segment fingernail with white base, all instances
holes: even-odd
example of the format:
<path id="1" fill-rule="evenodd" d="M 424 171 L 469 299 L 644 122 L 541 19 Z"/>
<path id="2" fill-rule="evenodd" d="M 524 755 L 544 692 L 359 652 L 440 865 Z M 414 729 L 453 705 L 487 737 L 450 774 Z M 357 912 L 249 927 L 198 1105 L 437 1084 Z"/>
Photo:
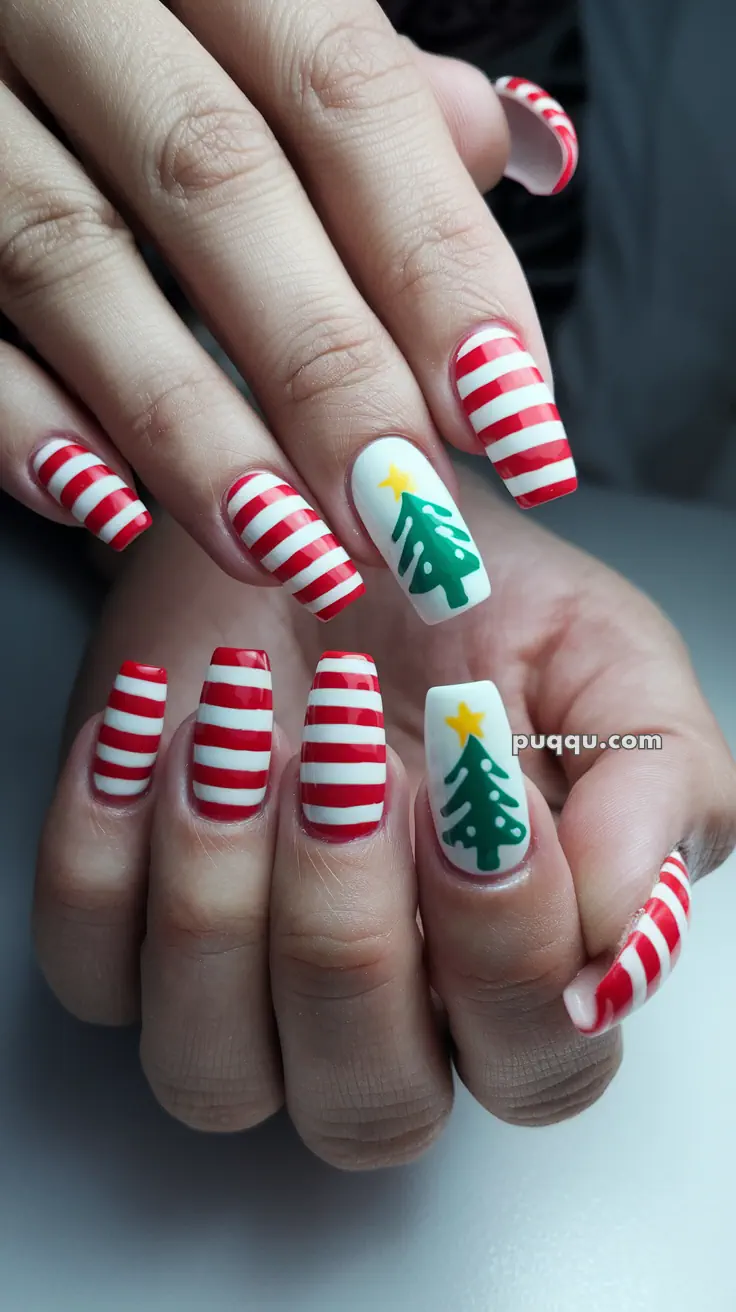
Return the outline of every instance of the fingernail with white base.
<path id="1" fill-rule="evenodd" d="M 561 192 L 574 176 L 578 160 L 578 140 L 574 125 L 562 106 L 537 85 L 519 77 L 503 76 L 494 85 L 507 118 L 510 140 L 510 154 L 504 176 L 521 184 L 532 194 L 549 195 Z"/>
<path id="2" fill-rule="evenodd" d="M 355 461 L 352 473 L 352 492 L 355 506 L 366 529 L 420 617 L 429 625 L 440 623 L 471 609 L 490 596 L 491 587 L 480 554 L 456 505 L 444 483 L 420 449 L 406 439 L 389 435 L 366 446 Z"/>
<path id="3" fill-rule="evenodd" d="M 217 822 L 244 821 L 257 814 L 263 804 L 268 786 L 273 730 L 272 679 L 269 660 L 264 651 L 218 647 L 213 654 L 201 695 L 193 736 L 192 789 L 196 809 L 200 815 Z"/>
<path id="4" fill-rule="evenodd" d="M 432 687 L 427 694 L 425 709 L 425 745 L 430 803 L 438 839 L 448 861 L 458 869 L 472 875 L 505 874 L 523 861 L 530 843 L 529 815 L 524 779 L 517 757 L 513 754 L 511 729 L 500 694 L 491 681 Z"/>
<path id="5" fill-rule="evenodd" d="M 319 661 L 309 697 L 302 744 L 300 779 L 303 817 L 312 833 L 328 841 L 343 842 L 367 836 L 380 825 L 384 812 L 387 771 L 383 707 L 376 667 L 371 657 L 360 653 L 329 651 Z"/>
<path id="6" fill-rule="evenodd" d="M 586 966 L 564 992 L 564 1001 L 571 1019 L 580 1032 L 590 1035 L 598 1035 L 613 1027 L 648 1000 L 668 977 L 679 956 L 689 925 L 691 901 L 691 887 L 686 863 L 678 850 L 674 850 L 664 862 L 652 895 L 637 918 L 633 928 L 609 969 L 603 969 L 594 963 Z"/>
<path id="7" fill-rule="evenodd" d="M 145 792 L 150 782 L 161 740 L 167 692 L 166 669 L 125 661 L 118 673 L 108 700 L 98 737 L 92 771 L 92 780 L 95 792 L 106 800 L 121 802 L 133 801 Z"/>
<path id="8" fill-rule="evenodd" d="M 97 456 L 70 437 L 58 437 L 46 442 L 33 456 L 32 467 L 37 481 L 56 502 L 99 539 L 120 552 L 151 525 L 152 518 L 136 493 Z"/>
<path id="9" fill-rule="evenodd" d="M 508 490 L 521 508 L 528 509 L 573 492 L 577 489 L 577 476 L 567 437 L 551 392 L 535 362 L 511 327 L 500 322 L 487 325 L 473 332 L 460 346 L 453 361 L 453 382 L 466 417 Z"/>

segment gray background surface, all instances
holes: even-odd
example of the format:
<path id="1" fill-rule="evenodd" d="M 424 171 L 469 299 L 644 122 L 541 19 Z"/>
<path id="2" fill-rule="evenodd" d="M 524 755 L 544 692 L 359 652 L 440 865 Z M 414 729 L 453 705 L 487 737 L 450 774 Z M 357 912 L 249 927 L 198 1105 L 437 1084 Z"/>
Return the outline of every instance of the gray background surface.
<path id="1" fill-rule="evenodd" d="M 736 904 L 733 863 L 696 888 L 692 940 L 666 990 L 626 1026 L 627 1061 L 605 1099 L 574 1123 L 536 1131 L 505 1127 L 493 1121 L 461 1091 L 448 1132 L 428 1157 L 414 1167 L 371 1175 L 342 1175 L 312 1159 L 282 1117 L 249 1136 L 214 1139 L 180 1128 L 157 1109 L 137 1067 L 135 1034 L 91 1030 L 65 1016 L 43 986 L 32 963 L 27 925 L 37 829 L 50 792 L 66 698 L 95 608 L 95 599 L 56 544 L 78 537 L 9 515 L 0 531 L 0 676 L 4 692 L 0 760 L 3 842 L 0 925 L 0 1306 L 6 1312 L 184 1312 L 192 1310 L 410 1312 L 733 1312 L 736 1302 L 733 1250 L 733 1182 L 736 1177 L 736 1069 L 733 1056 L 736 977 L 733 944 Z M 689 640 L 699 674 L 733 747 L 736 742 L 736 611 L 731 601 L 736 519 L 724 513 L 585 490 L 539 516 L 631 575 L 663 604 Z"/>

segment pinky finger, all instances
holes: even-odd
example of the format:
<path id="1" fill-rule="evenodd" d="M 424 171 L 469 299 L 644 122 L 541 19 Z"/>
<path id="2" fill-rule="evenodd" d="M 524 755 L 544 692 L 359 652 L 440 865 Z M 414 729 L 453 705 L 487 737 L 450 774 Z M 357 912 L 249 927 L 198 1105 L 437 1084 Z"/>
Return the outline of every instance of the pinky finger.
<path id="1" fill-rule="evenodd" d="M 0 341 L 0 487 L 26 506 L 47 518 L 66 524 L 81 524 L 101 540 L 120 552 L 151 525 L 151 515 L 137 496 L 130 471 L 108 439 L 103 436 L 90 416 L 37 364 L 14 347 Z"/>

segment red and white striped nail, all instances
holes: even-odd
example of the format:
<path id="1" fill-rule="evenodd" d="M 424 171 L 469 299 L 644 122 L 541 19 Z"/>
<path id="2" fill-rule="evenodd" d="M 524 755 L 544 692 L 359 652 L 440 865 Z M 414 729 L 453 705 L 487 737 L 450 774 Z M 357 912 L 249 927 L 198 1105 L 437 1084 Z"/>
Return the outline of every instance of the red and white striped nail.
<path id="1" fill-rule="evenodd" d="M 384 812 L 387 770 L 384 722 L 381 693 L 375 665 L 371 657 L 363 654 L 329 651 L 319 661 L 309 698 L 303 737 L 300 775 L 302 808 L 305 821 L 313 832 L 329 841 L 347 841 L 370 834 L 379 826 Z"/>
<path id="2" fill-rule="evenodd" d="M 162 735 L 167 691 L 166 669 L 125 661 L 117 675 L 107 703 L 98 737 L 92 771 L 92 780 L 95 791 L 104 798 L 131 802 L 145 792 L 151 779 Z"/>
<path id="3" fill-rule="evenodd" d="M 577 476 L 567 437 L 551 392 L 540 371 L 513 329 L 502 323 L 494 323 L 477 330 L 464 341 L 456 353 L 453 364 L 454 385 L 466 416 L 495 468 L 519 506 L 528 509 L 573 492 L 577 489 Z"/>
<path id="4" fill-rule="evenodd" d="M 520 183 L 532 194 L 549 195 L 561 192 L 569 183 L 575 172 L 578 160 L 578 139 L 574 124 L 561 105 L 540 87 L 524 78 L 504 76 L 494 83 L 508 122 L 510 141 L 510 154 L 504 176 Z"/>
<path id="5" fill-rule="evenodd" d="M 218 822 L 244 821 L 257 814 L 263 804 L 268 786 L 273 730 L 272 676 L 267 653 L 256 650 L 217 648 L 214 653 L 203 688 L 194 728 L 192 770 L 192 789 L 198 814 Z"/>
<path id="6" fill-rule="evenodd" d="M 254 471 L 238 479 L 227 494 L 227 513 L 239 538 L 264 568 L 278 579 L 290 594 L 321 621 L 330 620 L 365 592 L 363 580 L 345 551 L 313 508 L 284 480 L 269 471 Z"/>
<path id="7" fill-rule="evenodd" d="M 151 516 L 134 491 L 97 456 L 71 438 L 59 437 L 46 442 L 37 452 L 32 461 L 32 467 L 38 481 L 59 505 L 70 512 L 74 518 L 102 541 L 120 552 L 152 524 Z"/>
<path id="8" fill-rule="evenodd" d="M 585 967 L 564 992 L 565 1005 L 573 1022 L 581 1033 L 596 1035 L 608 1030 L 646 1002 L 667 978 L 676 962 L 689 926 L 691 899 L 691 887 L 687 867 L 680 852 L 675 850 L 665 860 L 653 893 L 636 919 L 632 929 L 610 968 L 604 973 L 594 964 Z"/>

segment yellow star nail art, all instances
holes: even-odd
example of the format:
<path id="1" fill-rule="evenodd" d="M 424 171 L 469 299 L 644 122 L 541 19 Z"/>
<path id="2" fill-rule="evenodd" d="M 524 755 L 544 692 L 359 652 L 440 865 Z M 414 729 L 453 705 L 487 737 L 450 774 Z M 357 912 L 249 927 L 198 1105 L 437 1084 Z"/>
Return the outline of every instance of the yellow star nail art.
<path id="1" fill-rule="evenodd" d="M 377 486 L 380 488 L 387 487 L 393 490 L 395 499 L 398 503 L 403 492 L 414 492 L 416 487 L 413 479 L 407 472 L 402 470 L 392 463 L 390 464 L 389 473 L 386 479 Z"/>
<path id="2" fill-rule="evenodd" d="M 447 717 L 445 723 L 457 733 L 462 747 L 466 744 L 468 738 L 471 734 L 480 740 L 483 736 L 481 724 L 485 717 L 485 712 L 473 712 L 466 703 L 461 702 L 458 707 L 457 716 Z"/>

